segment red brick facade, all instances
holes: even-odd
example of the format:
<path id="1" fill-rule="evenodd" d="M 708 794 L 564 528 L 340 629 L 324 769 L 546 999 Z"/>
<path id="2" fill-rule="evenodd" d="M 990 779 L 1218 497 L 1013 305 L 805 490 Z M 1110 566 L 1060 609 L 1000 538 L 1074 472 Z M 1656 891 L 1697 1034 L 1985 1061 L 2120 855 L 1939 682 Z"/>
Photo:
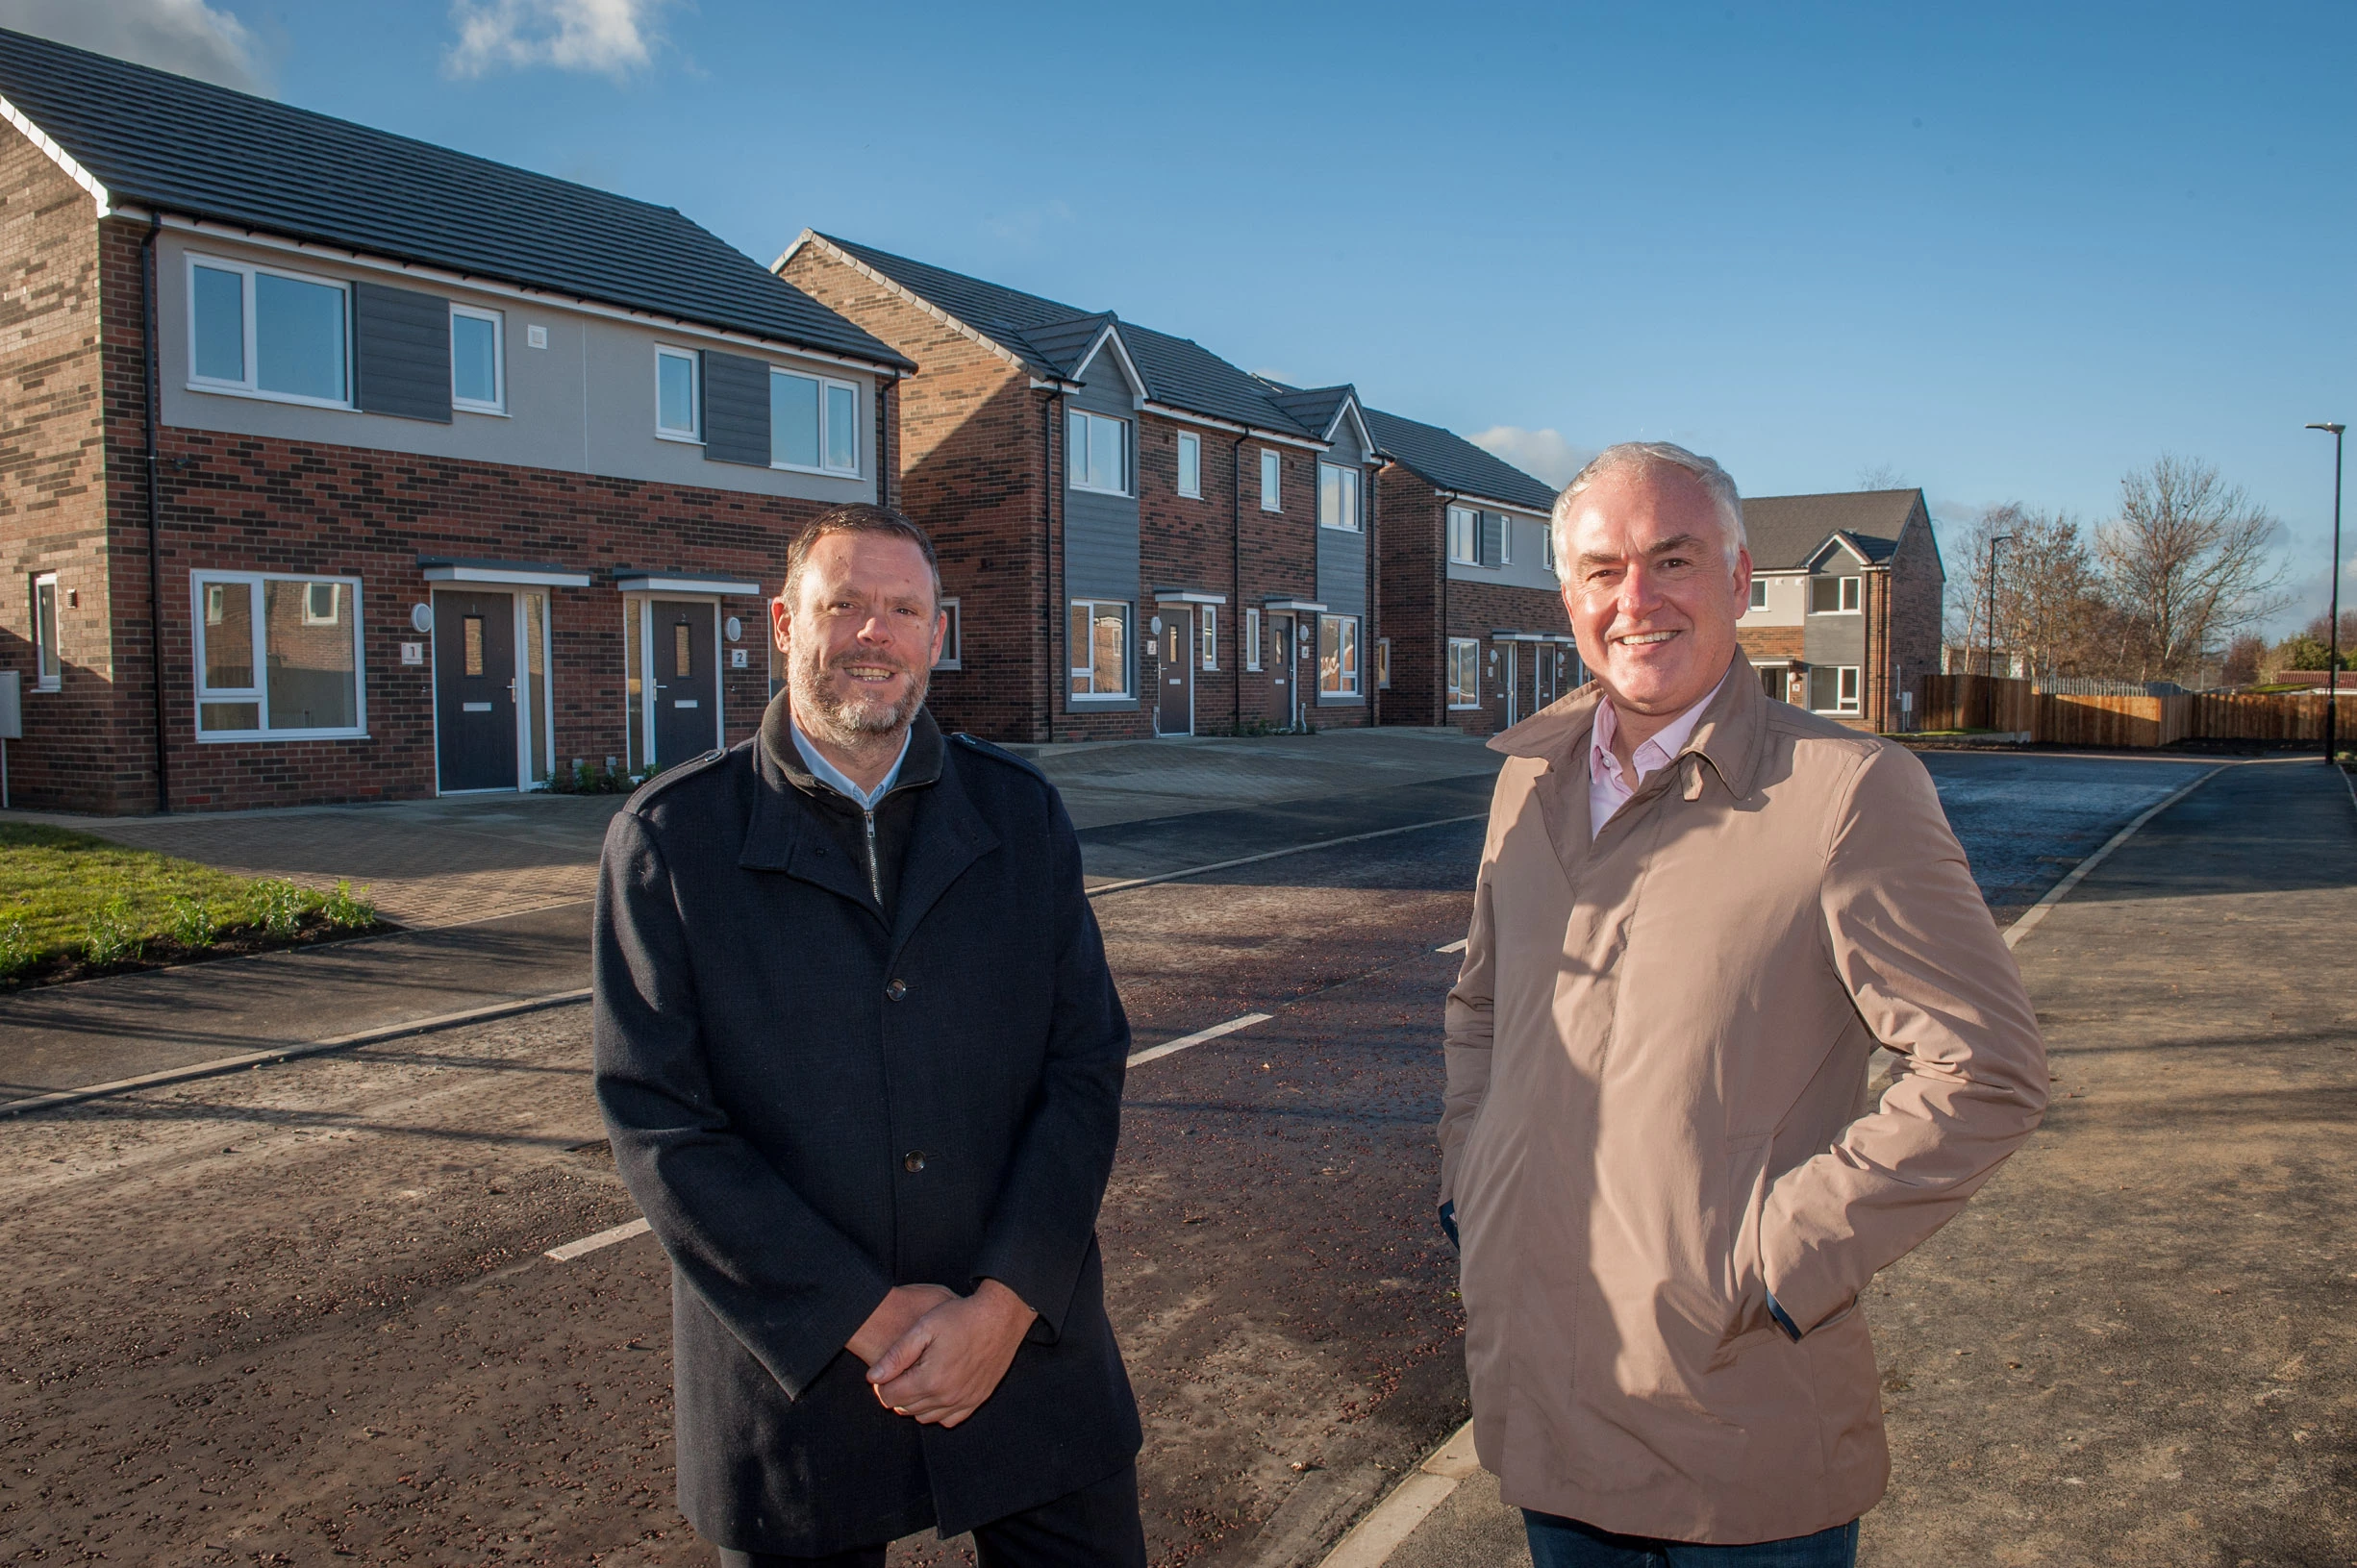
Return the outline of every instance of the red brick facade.
<path id="1" fill-rule="evenodd" d="M 1077 711 L 1066 701 L 1064 451 L 1065 399 L 997 349 L 815 242 L 803 244 L 787 260 L 780 276 L 916 361 L 920 371 L 901 385 L 902 490 L 908 511 L 936 540 L 946 594 L 961 601 L 962 668 L 936 673 L 929 702 L 943 726 L 1008 741 L 1141 739 L 1155 734 L 1155 615 L 1199 617 L 1199 607 L 1155 602 L 1158 588 L 1219 596 L 1216 669 L 1202 669 L 1199 645 L 1192 655 L 1193 730 L 1200 734 L 1286 723 L 1289 709 L 1268 657 L 1257 672 L 1242 667 L 1246 611 L 1271 597 L 1316 601 L 1317 454 L 1297 446 L 1269 444 L 1281 457 L 1280 513 L 1259 508 L 1260 439 L 1235 432 L 1141 412 L 1135 436 L 1141 567 L 1134 601 L 1135 707 Z M 1308 721 L 1320 727 L 1356 727 L 1372 721 L 1375 629 L 1372 600 L 1363 632 L 1361 704 L 1307 705 Z M 1200 497 L 1179 494 L 1177 450 L 1181 432 L 1201 436 Z"/>
<path id="2" fill-rule="evenodd" d="M 824 503 L 168 427 L 158 432 L 163 761 L 170 809 L 218 809 L 423 796 L 437 788 L 432 666 L 401 663 L 412 604 L 431 601 L 420 555 L 547 561 L 592 573 L 590 587 L 548 589 L 554 756 L 559 765 L 628 757 L 622 597 L 613 579 L 621 569 L 758 581 L 773 591 L 788 537 Z M 0 598 L 13 666 L 25 673 L 25 739 L 10 744 L 11 797 L 17 806 L 130 813 L 157 809 L 155 663 L 150 651 L 145 347 L 141 324 L 144 223 L 97 218 L 92 199 L 20 137 L 0 136 L 0 258 L 10 327 L 0 415 L 0 553 L 12 577 Z M 199 742 L 195 715 L 193 572 L 203 568 L 360 578 L 360 678 L 367 733 L 357 738 Z M 747 668 L 719 670 L 725 739 L 748 735 L 766 701 L 765 613 L 758 597 L 720 604 L 743 622 Z M 62 690 L 33 691 L 31 579 L 57 571 Z M 880 399 L 880 468 L 890 495 L 896 400 Z"/>

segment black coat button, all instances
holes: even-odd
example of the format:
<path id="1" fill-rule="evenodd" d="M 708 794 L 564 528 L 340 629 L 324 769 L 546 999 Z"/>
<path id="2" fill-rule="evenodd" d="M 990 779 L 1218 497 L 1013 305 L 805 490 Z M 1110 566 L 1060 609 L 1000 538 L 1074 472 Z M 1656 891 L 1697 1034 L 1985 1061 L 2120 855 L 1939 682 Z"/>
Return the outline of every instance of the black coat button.
<path id="1" fill-rule="evenodd" d="M 922 1151 L 913 1151 L 904 1156 L 903 1166 L 905 1171 L 911 1174 L 920 1173 L 925 1168 L 926 1157 Z"/>
<path id="2" fill-rule="evenodd" d="M 885 989 L 886 997 L 895 1002 L 903 1000 L 909 989 L 904 980 L 896 978 L 889 983 Z"/>

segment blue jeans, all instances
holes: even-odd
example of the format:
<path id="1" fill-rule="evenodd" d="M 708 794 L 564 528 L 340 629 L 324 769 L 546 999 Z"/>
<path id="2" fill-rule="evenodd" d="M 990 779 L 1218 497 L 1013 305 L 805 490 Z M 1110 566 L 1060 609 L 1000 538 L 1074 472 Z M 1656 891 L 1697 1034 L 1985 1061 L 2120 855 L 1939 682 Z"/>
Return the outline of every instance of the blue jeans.
<path id="1" fill-rule="evenodd" d="M 1854 1568 L 1859 1527 L 1856 1521 L 1803 1537 L 1734 1546 L 1693 1544 L 1614 1534 L 1577 1521 L 1525 1509 L 1524 1520 L 1534 1568 Z"/>

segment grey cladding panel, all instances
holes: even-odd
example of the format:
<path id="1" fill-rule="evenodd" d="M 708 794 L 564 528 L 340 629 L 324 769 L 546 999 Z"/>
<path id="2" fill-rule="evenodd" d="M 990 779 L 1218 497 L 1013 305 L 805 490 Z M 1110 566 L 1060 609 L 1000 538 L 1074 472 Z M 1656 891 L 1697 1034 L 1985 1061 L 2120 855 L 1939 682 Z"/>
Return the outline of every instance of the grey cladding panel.
<path id="1" fill-rule="evenodd" d="M 1066 564 L 1067 590 L 1071 597 L 1092 597 L 1135 601 L 1139 595 L 1141 572 L 1138 507 L 1135 499 L 1068 488 L 1066 494 Z"/>
<path id="2" fill-rule="evenodd" d="M 1337 423 L 1329 451 L 1321 457 L 1323 461 L 1348 466 L 1357 465 L 1364 461 L 1365 456 L 1351 420 L 1343 418 Z"/>
<path id="3" fill-rule="evenodd" d="M 1367 580 L 1366 536 L 1363 533 L 1318 528 L 1316 541 L 1316 599 L 1338 614 L 1365 615 Z"/>
<path id="4" fill-rule="evenodd" d="M 358 406 L 366 412 L 447 423 L 452 422 L 449 304 L 440 296 L 357 281 L 352 285 Z"/>
<path id="5" fill-rule="evenodd" d="M 705 349 L 702 354 L 705 402 L 705 459 L 765 467 L 772 462 L 769 395 L 769 370 L 765 361 Z"/>

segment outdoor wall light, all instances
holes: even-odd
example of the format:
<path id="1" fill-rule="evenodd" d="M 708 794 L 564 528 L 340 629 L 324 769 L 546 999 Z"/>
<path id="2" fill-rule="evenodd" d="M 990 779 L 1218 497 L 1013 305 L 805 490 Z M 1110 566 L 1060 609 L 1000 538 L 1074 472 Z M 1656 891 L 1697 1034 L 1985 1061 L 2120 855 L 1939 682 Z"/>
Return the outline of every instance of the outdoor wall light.
<path id="1" fill-rule="evenodd" d="M 1165 631 L 1165 623 L 1160 615 L 1150 617 L 1149 625 L 1151 633 L 1158 637 Z"/>
<path id="2" fill-rule="evenodd" d="M 734 642 L 740 640 L 742 634 L 742 622 L 738 616 L 728 616 L 724 623 L 724 631 L 727 641 Z"/>
<path id="3" fill-rule="evenodd" d="M 431 605 L 426 603 L 414 604 L 410 612 L 410 622 L 414 630 L 421 635 L 429 634 L 433 627 L 433 610 Z"/>

